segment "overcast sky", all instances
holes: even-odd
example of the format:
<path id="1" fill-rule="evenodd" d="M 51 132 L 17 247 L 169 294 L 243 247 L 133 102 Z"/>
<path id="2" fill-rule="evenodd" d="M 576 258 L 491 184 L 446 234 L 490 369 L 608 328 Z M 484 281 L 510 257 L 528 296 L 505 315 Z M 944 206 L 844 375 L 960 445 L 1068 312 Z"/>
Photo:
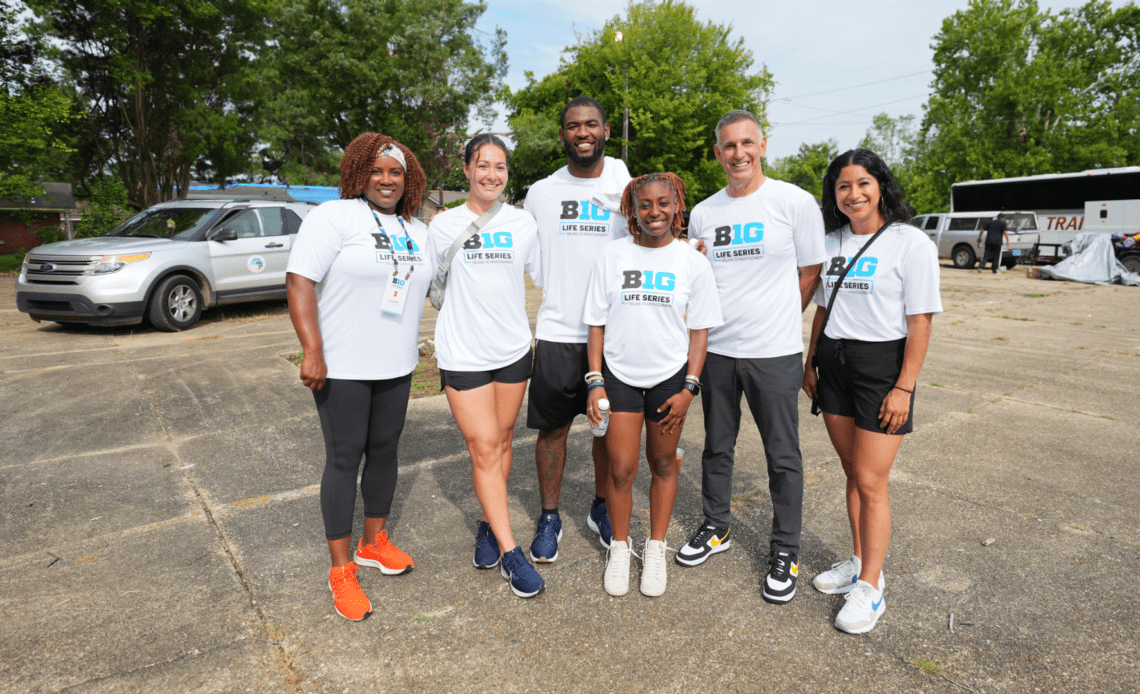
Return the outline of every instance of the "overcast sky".
<path id="1" fill-rule="evenodd" d="M 892 116 L 912 114 L 920 120 L 932 77 L 932 37 L 940 31 L 942 21 L 969 4 L 964 0 L 808 0 L 775 2 L 752 0 L 694 0 L 699 20 L 732 26 L 732 37 L 742 37 L 754 58 L 757 71 L 765 62 L 777 82 L 768 113 L 773 126 L 769 134 L 768 158 L 783 157 L 795 152 L 801 143 L 837 139 L 841 151 L 856 145 L 862 139 L 874 115 L 885 111 Z M 562 49 L 576 41 L 574 31 L 587 36 L 625 8 L 618 0 L 485 0 L 489 7 L 477 26 L 484 31 L 498 26 L 507 31 L 509 67 L 507 83 L 514 90 L 525 85 L 524 71 L 533 71 L 538 78 L 556 71 Z M 1039 0 L 1040 8 L 1054 11 L 1085 4 L 1078 0 Z M 493 129 L 501 132 L 508 129 L 502 114 Z M 1113 7 L 1123 6 L 1125 0 L 1113 0 Z"/>

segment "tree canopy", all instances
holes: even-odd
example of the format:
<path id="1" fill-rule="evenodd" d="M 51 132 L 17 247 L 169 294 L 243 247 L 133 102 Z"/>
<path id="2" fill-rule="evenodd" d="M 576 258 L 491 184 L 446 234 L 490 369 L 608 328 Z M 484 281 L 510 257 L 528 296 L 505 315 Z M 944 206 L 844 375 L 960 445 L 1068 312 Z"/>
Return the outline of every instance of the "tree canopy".
<path id="1" fill-rule="evenodd" d="M 69 146 L 59 136 L 59 130 L 74 118 L 72 99 L 51 80 L 43 55 L 43 42 L 34 37 L 22 36 L 17 24 L 17 8 L 5 0 L 0 0 L 0 199 L 25 198 L 43 195 L 42 181 L 46 177 L 60 172 L 59 160 L 69 152 Z"/>
<path id="2" fill-rule="evenodd" d="M 766 124 L 763 97 L 773 81 L 766 71 L 753 72 L 753 57 L 740 38 L 731 38 L 731 27 L 696 20 L 694 7 L 675 0 L 630 4 L 627 16 L 610 19 L 603 27 L 566 48 L 558 71 L 540 79 L 526 72 L 528 84 L 510 96 L 510 122 L 517 145 L 512 160 L 511 194 L 521 199 L 531 184 L 565 165 L 565 157 L 557 137 L 560 112 L 569 100 L 582 94 L 594 98 L 607 110 L 611 133 L 606 154 L 620 157 L 623 109 L 629 107 L 628 167 L 634 176 L 655 171 L 673 171 L 685 181 L 690 206 L 728 183 L 713 154 L 714 126 L 721 116 L 734 108 L 752 111 Z"/>
<path id="3" fill-rule="evenodd" d="M 507 67 L 505 33 L 500 30 L 481 41 L 472 28 L 486 5 L 455 0 L 281 0 L 273 16 L 273 43 L 258 61 L 259 82 L 262 86 L 261 110 L 267 147 L 262 150 L 262 167 L 288 182 L 305 183 L 310 176 L 333 173 L 341 150 L 361 132 L 382 131 L 411 148 L 423 164 L 432 188 L 453 171 L 465 138 L 468 117 L 473 108 L 486 120 L 493 120 L 492 102 L 500 91 Z"/>
<path id="4" fill-rule="evenodd" d="M 915 155 L 911 195 L 922 211 L 947 208 L 951 184 L 957 181 L 996 178 L 1140 164 L 1140 88 L 1135 77 L 1140 69 L 1140 8 L 1131 3 L 1115 10 L 1107 0 L 1091 0 L 1079 8 L 1063 10 L 1057 15 L 1039 9 L 1035 0 L 971 0 L 969 7 L 944 20 L 941 31 L 934 37 L 934 92 L 927 104 Z"/>

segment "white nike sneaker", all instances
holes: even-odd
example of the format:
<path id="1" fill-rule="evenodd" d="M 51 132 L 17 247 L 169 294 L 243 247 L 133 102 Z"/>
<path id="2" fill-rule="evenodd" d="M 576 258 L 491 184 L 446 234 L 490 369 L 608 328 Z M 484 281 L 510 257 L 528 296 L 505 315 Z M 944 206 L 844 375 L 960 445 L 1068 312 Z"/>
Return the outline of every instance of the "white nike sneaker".
<path id="1" fill-rule="evenodd" d="M 865 581 L 859 580 L 851 591 L 845 597 L 845 604 L 837 615 L 835 622 L 836 629 L 853 634 L 862 634 L 872 630 L 885 610 L 885 603 L 882 590 L 878 590 Z"/>
<path id="2" fill-rule="evenodd" d="M 628 593 L 630 564 L 632 551 L 627 541 L 612 540 L 607 555 L 607 564 L 605 569 L 603 585 L 606 592 L 613 597 L 622 596 Z"/>
<path id="3" fill-rule="evenodd" d="M 853 590 L 861 570 L 861 559 L 853 554 L 849 559 L 832 565 L 831 569 L 817 575 L 812 581 L 813 587 L 821 593 L 830 594 L 841 594 L 848 593 Z M 885 587 L 885 579 L 881 570 L 878 582 L 878 590 L 882 591 Z"/>
<path id="4" fill-rule="evenodd" d="M 662 595 L 665 591 L 667 583 L 666 558 L 666 542 L 647 539 L 642 560 L 642 570 L 640 590 L 643 595 L 654 597 Z"/>

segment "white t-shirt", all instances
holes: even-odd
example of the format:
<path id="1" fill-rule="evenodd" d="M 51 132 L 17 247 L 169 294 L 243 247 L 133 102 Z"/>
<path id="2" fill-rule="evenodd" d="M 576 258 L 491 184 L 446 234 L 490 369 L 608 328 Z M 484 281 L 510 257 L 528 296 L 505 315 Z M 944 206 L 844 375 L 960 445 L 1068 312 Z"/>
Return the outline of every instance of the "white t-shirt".
<path id="1" fill-rule="evenodd" d="M 709 332 L 709 352 L 733 358 L 770 358 L 803 352 L 802 315 L 798 268 L 822 263 L 825 259 L 822 216 L 812 195 L 792 184 L 768 178 L 757 191 L 743 198 L 730 198 L 725 188 L 695 206 L 691 214 L 689 235 L 703 240 L 715 275 L 725 322 L 723 326 Z"/>
<path id="2" fill-rule="evenodd" d="M 411 373 L 417 366 L 419 326 L 432 273 L 428 229 L 415 217 L 402 228 L 398 217 L 378 214 L 383 230 L 377 224 L 367 203 L 361 199 L 325 201 L 306 216 L 291 249 L 286 271 L 315 281 L 320 327 L 329 379 L 376 380 L 395 378 Z M 393 274 L 393 250 L 399 267 L 398 275 L 402 280 L 413 266 L 402 316 L 394 316 L 381 310 L 382 299 Z M 410 236 L 412 249 L 406 243 Z"/>
<path id="3" fill-rule="evenodd" d="M 531 214 L 505 204 L 492 220 L 481 229 L 478 239 L 468 241 L 455 256 L 449 270 L 445 300 L 436 325 L 435 342 L 437 360 L 441 369 L 457 371 L 487 371 L 512 364 L 524 356 L 530 348 L 532 337 L 525 305 L 524 271 L 530 275 L 536 286 L 542 287 L 541 263 L 536 224 Z M 466 204 L 438 214 L 430 225 L 433 252 L 432 267 L 438 266 L 459 234 L 469 235 L 466 230 L 478 217 Z"/>
<path id="4" fill-rule="evenodd" d="M 545 281 L 543 300 L 538 313 L 536 329 L 537 339 L 565 343 L 586 343 L 588 328 L 582 321 L 586 289 L 594 263 L 606 244 L 629 234 L 627 220 L 618 212 L 598 204 L 595 194 L 600 179 L 575 177 L 565 167 L 535 184 L 528 191 L 524 207 L 537 221 L 542 252 L 543 276 Z M 619 166 L 622 162 L 606 158 L 606 168 Z"/>
<path id="5" fill-rule="evenodd" d="M 593 269 L 586 298 L 584 321 L 589 326 L 605 326 L 604 355 L 607 368 L 624 383 L 639 388 L 655 386 L 674 374 L 687 363 L 689 344 L 688 329 L 711 329 L 723 323 L 714 279 L 708 261 L 687 243 L 676 240 L 662 248 L 651 249 L 635 245 L 631 236 L 607 244 Z"/>
<path id="6" fill-rule="evenodd" d="M 896 223 L 883 232 L 846 276 L 836 298 L 824 333 L 830 338 L 880 342 L 902 339 L 907 335 L 906 315 L 942 312 L 937 248 L 923 232 L 907 224 Z M 847 225 L 826 236 L 827 261 L 822 269 L 824 279 L 814 297 L 815 303 L 825 308 L 836 281 L 844 268 L 873 235 L 853 235 Z"/>

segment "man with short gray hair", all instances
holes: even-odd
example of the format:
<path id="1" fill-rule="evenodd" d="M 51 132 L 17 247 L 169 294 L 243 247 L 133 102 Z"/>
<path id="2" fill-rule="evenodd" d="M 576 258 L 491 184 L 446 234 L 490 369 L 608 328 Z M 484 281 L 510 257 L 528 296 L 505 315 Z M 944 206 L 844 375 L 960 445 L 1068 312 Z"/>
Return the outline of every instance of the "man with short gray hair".
<path id="1" fill-rule="evenodd" d="M 763 598 L 770 603 L 785 604 L 795 597 L 802 512 L 803 476 L 798 434 L 798 394 L 803 378 L 802 314 L 820 280 L 820 270 L 825 257 L 823 219 L 813 196 L 795 185 L 767 178 L 760 167 L 767 143 L 755 114 L 740 110 L 728 113 L 717 123 L 714 153 L 728 176 L 728 186 L 694 207 L 689 228 L 690 238 L 698 239 L 713 268 L 725 322 L 722 327 L 709 329 L 708 357 L 701 377 L 706 439 L 702 459 L 703 524 L 674 557 L 681 566 L 698 566 L 713 554 L 729 549 L 734 451 L 740 423 L 742 395 L 746 398 L 764 444 L 774 516 L 769 551 L 770 570 L 763 583 Z"/>

